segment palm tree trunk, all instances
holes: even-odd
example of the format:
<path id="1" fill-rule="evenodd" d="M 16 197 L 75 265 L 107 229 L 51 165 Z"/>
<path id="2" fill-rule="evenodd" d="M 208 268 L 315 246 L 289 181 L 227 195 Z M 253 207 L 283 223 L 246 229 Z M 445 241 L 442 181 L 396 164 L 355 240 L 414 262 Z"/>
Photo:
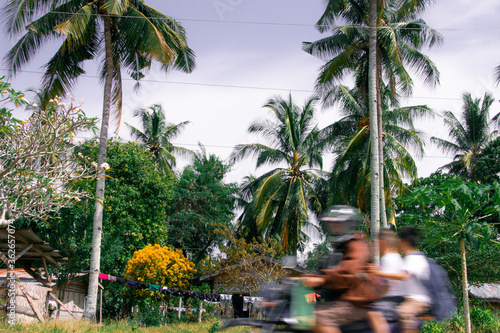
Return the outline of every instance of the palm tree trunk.
<path id="1" fill-rule="evenodd" d="M 108 134 L 110 107 L 110 103 L 113 73 L 113 68 L 111 30 L 111 17 L 108 15 L 104 15 L 105 58 L 106 64 L 106 72 L 104 88 L 103 115 L 102 113 L 98 161 L 98 175 L 96 183 L 96 196 L 93 228 L 93 232 L 89 279 L 88 291 L 83 318 L 95 321 L 96 317 L 98 286 L 98 277 L 100 270 L 101 242 L 102 231 L 103 211 L 105 184 L 105 170 L 101 167 L 106 161 Z"/>
<path id="2" fill-rule="evenodd" d="M 292 231 L 292 255 L 296 257 L 297 257 L 298 247 L 298 217 L 297 219 L 298 213 L 298 207 L 296 207 L 292 225 L 293 230 Z"/>
<path id="3" fill-rule="evenodd" d="M 471 333 L 470 311 L 469 307 L 468 286 L 467 268 L 466 259 L 465 240 L 462 238 L 460 241 L 461 256 L 462 268 L 462 278 L 463 300 L 464 311 L 465 331 L 467 333 Z"/>
<path id="4" fill-rule="evenodd" d="M 383 136 L 383 130 L 382 126 L 383 122 L 382 117 L 382 99 L 381 84 L 380 86 L 382 72 L 379 53 L 377 51 L 377 87 L 376 85 L 377 93 L 377 111 L 378 133 L 379 162 L 379 179 L 380 183 L 379 187 L 380 195 L 380 223 L 383 228 L 387 228 L 387 218 L 385 200 L 384 168 Z"/>
<path id="5" fill-rule="evenodd" d="M 371 228 L 372 250 L 373 262 L 379 263 L 379 252 L 378 245 L 375 241 L 377 238 L 380 226 L 380 206 L 379 171 L 379 146 L 377 118 L 377 95 L 376 91 L 377 81 L 377 52 L 376 48 L 377 42 L 377 0 L 370 0 L 369 37 L 369 100 L 370 122 L 370 140 L 371 144 L 370 155 L 371 197 Z"/>

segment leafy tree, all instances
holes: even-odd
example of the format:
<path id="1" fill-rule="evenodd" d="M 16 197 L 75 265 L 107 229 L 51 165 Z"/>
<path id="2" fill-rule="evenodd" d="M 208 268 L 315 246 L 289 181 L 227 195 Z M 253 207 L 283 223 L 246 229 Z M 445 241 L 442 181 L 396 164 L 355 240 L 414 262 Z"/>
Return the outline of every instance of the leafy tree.
<path id="1" fill-rule="evenodd" d="M 441 167 L 448 170 L 451 174 L 459 176 L 466 180 L 474 182 L 478 181 L 477 166 L 481 151 L 492 139 L 498 135 L 496 131 L 492 131 L 490 127 L 490 119 L 489 114 L 490 108 L 494 100 L 492 94 L 486 93 L 482 99 L 473 99 L 470 93 L 464 93 L 461 121 L 450 111 L 444 111 L 443 116 L 445 126 L 449 129 L 449 133 L 451 140 L 447 140 L 435 137 L 431 137 L 431 142 L 435 143 L 441 148 L 444 153 L 454 153 L 454 161 Z"/>
<path id="2" fill-rule="evenodd" d="M 500 181 L 500 141 L 500 137 L 498 137 L 490 142 L 481 150 L 477 160 L 477 176 L 479 181 L 483 183 L 490 183 L 494 181 Z"/>
<path id="3" fill-rule="evenodd" d="M 160 104 L 155 104 L 147 108 L 141 108 L 135 111 L 134 116 L 140 119 L 143 131 L 140 130 L 133 126 L 127 124 L 131 130 L 132 136 L 146 145 L 149 151 L 153 153 L 156 164 L 160 170 L 167 171 L 171 171 L 176 164 L 175 153 L 186 155 L 190 155 L 193 153 L 189 150 L 181 147 L 174 146 L 170 141 L 176 138 L 189 122 L 188 120 L 177 124 L 170 123 L 166 121 L 165 112 Z"/>
<path id="4" fill-rule="evenodd" d="M 286 164 L 286 167 L 278 167 L 255 179 L 249 186 L 256 188 L 251 203 L 252 215 L 255 219 L 257 229 L 261 234 L 264 240 L 276 236 L 280 237 L 286 250 L 296 254 L 297 250 L 301 247 L 307 236 L 302 232 L 304 227 L 309 224 L 309 211 L 321 212 L 321 205 L 312 186 L 316 179 L 320 176 L 320 172 L 309 168 L 322 167 L 322 150 L 320 132 L 314 121 L 315 106 L 316 98 L 308 99 L 302 108 L 297 106 L 290 95 L 287 99 L 277 97 L 269 100 L 264 107 L 271 111 L 275 119 L 256 123 L 250 126 L 249 132 L 263 135 L 270 145 L 260 143 L 244 144 L 237 145 L 231 155 L 230 160 L 234 162 L 252 155 L 257 155 L 257 168 L 266 164 Z"/>
<path id="5" fill-rule="evenodd" d="M 75 146 L 73 139 L 76 133 L 92 129 L 97 119 L 87 118 L 79 106 L 71 103 L 67 105 L 56 99 L 50 101 L 50 109 L 42 110 L 33 105 L 34 110 L 29 118 L 23 122 L 12 118 L 11 111 L 2 107 L 1 116 L 0 155 L 0 225 L 4 226 L 22 217 L 32 217 L 38 219 L 42 219 L 64 207 L 69 206 L 87 194 L 83 191 L 74 190 L 70 187 L 70 183 L 95 173 L 95 168 L 82 166 L 83 155 L 71 154 Z M 10 89 L 8 84 L 0 80 L 0 88 L 2 93 L 11 95 L 8 98 L 17 103 L 23 102 L 20 95 Z"/>
<path id="6" fill-rule="evenodd" d="M 315 249 L 310 252 L 308 252 L 307 257 L 305 264 L 305 268 L 312 271 L 318 271 L 320 268 L 322 259 L 326 257 L 328 254 L 332 253 L 332 249 L 330 249 L 328 245 L 328 241 L 327 240 L 322 243 L 318 245 Z"/>
<path id="7" fill-rule="evenodd" d="M 106 197 L 106 208 L 103 224 L 103 235 L 101 265 L 101 272 L 124 277 L 126 265 L 135 251 L 143 248 L 150 244 L 167 245 L 167 231 L 165 226 L 166 208 L 173 195 L 174 180 L 172 174 L 165 174 L 157 171 L 153 162 L 151 154 L 135 143 L 122 143 L 110 141 L 108 158 L 109 164 Z M 40 236 L 70 259 L 64 265 L 62 273 L 70 276 L 88 269 L 90 262 L 89 254 L 92 246 L 93 215 L 94 211 L 93 198 L 84 198 L 71 207 L 62 210 L 59 215 L 48 220 L 46 224 L 30 225 Z M 106 314 L 112 317 L 126 314 L 121 307 L 123 303 L 123 296 L 117 284 L 110 284 L 105 288 L 104 307 Z M 90 162 L 97 157 L 99 146 L 98 141 L 91 141 L 84 144 L 79 152 L 88 157 Z M 77 182 L 75 188 L 91 193 L 95 186 L 96 180 L 85 179 Z"/>
<path id="8" fill-rule="evenodd" d="M 179 69 L 189 73 L 194 67 L 194 54 L 187 44 L 184 28 L 173 19 L 148 6 L 141 0 L 122 1 L 110 0 L 89 1 L 85 0 L 55 2 L 51 1 L 34 1 L 15 0 L 7 2 L 4 8 L 5 24 L 6 31 L 12 36 L 23 35 L 6 56 L 6 63 L 14 75 L 40 51 L 41 47 L 56 37 L 64 36 L 62 44 L 47 64 L 42 83 L 43 89 L 48 91 L 48 96 L 62 95 L 71 89 L 77 78 L 84 73 L 83 63 L 104 54 L 101 64 L 101 78 L 104 83 L 103 111 L 101 120 L 100 149 L 97 160 L 100 167 L 106 162 L 109 119 L 112 105 L 120 120 L 122 101 L 122 68 L 127 69 L 133 79 L 139 81 L 151 66 L 154 60 L 160 63 L 162 70 Z M 96 312 L 98 284 L 98 275 L 100 268 L 101 247 L 105 177 L 105 170 L 99 167 L 97 179 L 93 239 L 88 297 L 84 314 L 85 318 L 94 319 Z"/>
<path id="9" fill-rule="evenodd" d="M 1 76 L 0 79 L 0 129 L 3 131 L 9 131 L 12 127 L 20 122 L 20 120 L 13 118 L 12 114 L 11 103 L 14 107 L 18 107 L 28 104 L 24 94 L 12 88 L 10 83 L 5 81 L 5 76 Z"/>
<path id="10" fill-rule="evenodd" d="M 190 260 L 197 263 L 225 240 L 218 231 L 230 225 L 234 216 L 233 211 L 237 187 L 233 184 L 225 184 L 223 180 L 229 169 L 218 157 L 212 154 L 208 155 L 201 145 L 201 152 L 195 152 L 193 165 L 185 167 L 175 186 L 175 192 L 173 200 L 167 209 L 167 221 L 169 236 L 169 243 L 176 248 L 181 249 L 190 255 Z"/>
<path id="11" fill-rule="evenodd" d="M 462 294 L 464 306 L 464 313 L 466 332 L 471 332 L 468 293 L 467 247 L 466 242 L 477 248 L 483 248 L 487 242 L 498 243 L 494 229 L 484 221 L 493 212 L 498 212 L 500 204 L 499 187 L 498 182 L 491 185 L 482 185 L 475 183 L 465 182 L 457 178 L 450 178 L 435 186 L 423 186 L 414 188 L 409 195 L 400 198 L 399 203 L 402 208 L 400 219 L 404 219 L 414 224 L 425 223 L 427 228 L 430 232 L 428 236 L 430 242 L 439 243 L 444 253 L 444 244 L 459 244 L 460 250 Z M 421 211 L 418 214 L 414 207 Z M 411 207 L 407 212 L 406 207 Z"/>
<path id="12" fill-rule="evenodd" d="M 231 287 L 238 286 L 238 289 L 244 290 L 253 295 L 257 294 L 262 290 L 265 285 L 275 283 L 280 279 L 288 276 L 289 272 L 281 267 L 280 259 L 283 257 L 284 250 L 278 239 L 267 242 L 263 242 L 256 239 L 247 242 L 244 238 L 238 238 L 236 233 L 233 233 L 230 227 L 220 231 L 227 241 L 219 247 L 225 259 L 213 259 L 209 257 L 205 258 L 200 266 L 203 274 L 218 272 L 222 277 L 225 287 Z"/>
<path id="13" fill-rule="evenodd" d="M 358 89 L 349 90 L 342 85 L 334 89 L 335 94 L 332 93 L 340 107 L 342 118 L 324 129 L 329 144 L 335 147 L 335 157 L 330 180 L 331 202 L 357 206 L 364 212 L 369 212 L 371 175 L 370 168 L 371 141 L 370 132 L 370 114 L 367 106 Z M 383 138 L 384 162 L 384 176 L 386 193 L 384 197 L 392 211 L 392 194 L 401 194 L 404 189 L 404 177 L 417 178 L 417 167 L 409 149 L 414 148 L 423 155 L 423 144 L 420 131 L 415 128 L 413 120 L 433 114 L 427 106 L 390 107 L 389 93 L 385 91 L 383 104 L 383 114 L 384 130 L 381 134 Z"/>

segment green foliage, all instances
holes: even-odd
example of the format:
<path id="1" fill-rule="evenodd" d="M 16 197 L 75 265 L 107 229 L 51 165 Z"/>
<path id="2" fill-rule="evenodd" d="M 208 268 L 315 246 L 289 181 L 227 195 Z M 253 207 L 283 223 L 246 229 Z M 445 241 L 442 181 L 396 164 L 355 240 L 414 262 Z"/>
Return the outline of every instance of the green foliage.
<path id="1" fill-rule="evenodd" d="M 165 244 L 167 240 L 167 232 L 164 222 L 167 203 L 172 197 L 173 176 L 157 172 L 150 155 L 139 146 L 133 143 L 122 144 L 118 142 L 109 142 L 107 161 L 111 168 L 106 172 L 109 176 L 106 182 L 106 192 L 104 205 L 103 240 L 102 244 L 101 270 L 110 274 L 123 274 L 125 265 L 135 252 L 149 244 Z M 84 200 L 62 214 L 61 219 L 75 228 L 75 234 L 68 235 L 67 232 L 58 234 L 71 241 L 75 247 L 84 230 L 89 234 L 85 247 L 90 246 L 90 242 L 94 207 L 93 199 Z M 98 141 L 91 141 L 82 146 L 82 152 L 84 156 L 89 156 L 91 161 L 97 159 Z M 83 181 L 76 185 L 89 191 L 89 193 L 94 193 L 95 181 Z M 87 257 L 83 265 L 88 265 Z M 82 255 L 80 260 L 89 256 Z M 89 247 L 83 250 L 89 251 Z"/>
<path id="2" fill-rule="evenodd" d="M 165 304 L 160 301 L 155 299 L 148 298 L 141 301 L 139 307 L 139 311 L 134 319 L 139 323 L 147 327 L 151 327 L 164 326 L 169 322 L 167 317 L 165 315 L 165 311 L 160 305 Z"/>
<path id="3" fill-rule="evenodd" d="M 498 184 L 480 184 L 465 182 L 457 178 L 450 177 L 433 186 L 425 185 L 413 187 L 410 194 L 397 199 L 401 215 L 398 219 L 416 224 L 426 223 L 430 225 L 428 236 L 433 238 L 433 241 L 438 242 L 445 240 L 467 239 L 470 243 L 479 248 L 487 241 L 495 242 L 493 229 L 488 226 L 483 220 L 493 208 L 497 208 L 500 204 L 498 193 L 500 189 Z"/>
<path id="4" fill-rule="evenodd" d="M 497 313 L 493 312 L 487 304 L 481 303 L 472 305 L 471 310 L 471 314 L 472 332 L 490 333 L 500 333 L 500 319 Z M 464 320 L 461 314 L 457 314 L 448 321 L 446 322 L 425 322 L 419 332 L 426 333 L 447 333 L 464 332 Z"/>
<path id="5" fill-rule="evenodd" d="M 167 232 L 165 224 L 167 202 L 173 197 L 173 175 L 156 171 L 151 154 L 133 142 L 124 144 L 111 141 L 108 145 L 108 156 L 107 161 L 111 168 L 107 172 L 109 177 L 106 182 L 106 192 L 104 205 L 103 236 L 101 252 L 101 272 L 123 277 L 126 264 L 134 252 L 150 244 L 167 244 Z M 63 263 L 62 271 L 69 275 L 89 269 L 94 207 L 94 200 L 86 197 L 70 208 L 63 210 L 44 224 L 34 224 L 29 221 L 24 221 L 25 225 L 31 226 L 42 239 L 46 240 L 56 249 L 69 258 L 68 262 Z M 105 287 L 104 298 L 104 313 L 112 317 L 123 314 L 123 298 L 120 285 L 111 283 Z M 82 145 L 80 152 L 89 157 L 89 162 L 96 159 L 99 144 L 93 140 Z M 75 187 L 94 194 L 95 180 L 87 179 L 74 183 Z"/>
<path id="6" fill-rule="evenodd" d="M 499 178 L 500 170 L 500 137 L 488 143 L 486 147 L 481 150 L 477 162 L 477 175 L 479 180 L 483 183 L 491 183 L 494 181 L 500 181 L 500 176 Z"/>
<path id="7" fill-rule="evenodd" d="M 334 149 L 335 157 L 329 184 L 331 196 L 329 204 L 345 204 L 356 206 L 366 213 L 370 212 L 371 194 L 371 178 L 370 155 L 372 147 L 370 133 L 370 112 L 362 90 L 358 89 L 349 89 L 343 86 L 333 88 L 330 93 L 340 107 L 341 119 L 323 129 L 327 141 Z M 416 163 L 412 156 L 410 148 L 414 148 L 419 154 L 423 154 L 423 146 L 422 133 L 415 128 L 414 120 L 424 118 L 432 115 L 432 111 L 426 106 L 421 105 L 402 107 L 391 101 L 389 92 L 386 87 L 381 95 L 383 130 L 382 134 L 384 142 L 383 148 L 384 176 L 386 205 L 389 211 L 393 211 L 392 196 L 403 192 L 405 185 L 403 181 L 405 177 L 413 179 L 417 176 L 417 170 Z"/>
<path id="8" fill-rule="evenodd" d="M 282 269 L 279 259 L 283 258 L 284 249 L 279 239 L 271 239 L 265 242 L 261 240 L 246 241 L 244 238 L 237 238 L 236 234 L 230 229 L 226 229 L 220 234 L 228 241 L 220 246 L 220 251 L 223 255 L 225 259 L 206 257 L 200 264 L 201 273 L 206 274 L 217 272 L 225 283 L 221 290 L 215 292 L 221 292 L 225 288 L 229 288 L 233 286 L 238 286 L 252 294 L 258 294 L 266 283 L 276 283 L 279 279 L 284 278 L 290 273 L 286 270 Z"/>
<path id="9" fill-rule="evenodd" d="M 471 320 L 472 324 L 475 329 L 474 331 L 476 332 L 491 333 L 495 333 L 500 332 L 500 319 L 497 314 L 493 313 L 488 307 L 484 306 L 476 305 L 471 308 Z"/>
<path id="10" fill-rule="evenodd" d="M 438 32 L 431 28 L 419 17 L 423 10 L 429 5 L 429 1 L 411 1 L 385 0 L 383 10 L 379 9 L 377 27 L 377 60 L 380 65 L 378 69 L 377 78 L 379 86 L 387 84 L 394 98 L 400 93 L 411 93 L 413 88 L 413 81 L 408 70 L 412 70 L 427 84 L 433 85 L 439 82 L 439 72 L 429 57 L 421 53 L 422 47 L 431 47 L 442 42 L 443 38 Z M 331 88 L 337 84 L 349 74 L 354 73 L 356 78 L 356 86 L 366 93 L 368 88 L 369 30 L 367 25 L 369 12 L 369 0 L 338 0 L 333 2 L 329 1 L 323 14 L 316 25 L 318 30 L 329 35 L 314 42 L 303 42 L 304 51 L 326 61 L 319 72 L 316 82 L 316 89 L 326 103 L 330 104 L 335 98 L 330 94 Z M 346 24 L 339 26 L 339 21 Z"/>
<path id="11" fill-rule="evenodd" d="M 64 96 L 73 86 L 78 78 L 85 73 L 84 63 L 90 60 L 98 59 L 101 63 L 101 79 L 106 76 L 106 57 L 102 57 L 99 51 L 106 49 L 112 52 L 113 69 L 112 76 L 113 91 L 104 93 L 111 99 L 113 109 L 121 113 L 122 101 L 122 87 L 121 80 L 124 72 L 128 73 L 135 81 L 140 81 L 151 67 L 154 61 L 159 63 L 162 71 L 177 69 L 190 73 L 195 67 L 194 53 L 187 45 L 185 29 L 176 21 L 151 7 L 145 5 L 143 1 L 133 2 L 104 1 L 97 5 L 85 2 L 74 3 L 68 0 L 60 1 L 56 3 L 40 2 L 33 3 L 20 0 L 13 0 L 2 5 L 2 16 L 9 35 L 13 38 L 21 37 L 8 52 L 5 58 L 8 67 L 15 76 L 43 50 L 43 46 L 52 45 L 53 55 L 46 65 L 42 83 L 43 90 L 47 91 L 44 98 L 49 98 L 57 95 Z M 101 26 L 103 19 L 112 15 L 110 39 L 104 38 L 105 29 Z M 58 42 L 54 49 L 54 41 Z M 137 19 L 147 17 L 152 19 Z"/>
<path id="12" fill-rule="evenodd" d="M 321 265 L 321 260 L 331 253 L 331 251 L 328 247 L 328 245 L 327 241 L 325 241 L 317 246 L 317 247 L 310 252 L 309 251 L 308 256 L 305 264 L 305 268 L 312 271 L 318 271 Z"/>
<path id="13" fill-rule="evenodd" d="M 1 76 L 0 79 L 0 132 L 4 132 L 9 130 L 16 124 L 20 123 L 20 120 L 12 117 L 12 110 L 7 107 L 7 105 L 11 104 L 15 107 L 28 104 L 24 97 L 24 94 L 15 90 L 11 88 L 11 84 L 5 81 L 5 76 Z"/>
<path id="14" fill-rule="evenodd" d="M 202 146 L 202 151 L 195 153 L 193 165 L 185 167 L 175 186 L 175 192 L 172 202 L 167 209 L 167 220 L 169 236 L 169 243 L 175 247 L 191 254 L 190 260 L 197 263 L 223 241 L 220 231 L 231 226 L 231 222 L 234 216 L 233 211 L 237 187 L 233 184 L 225 184 L 223 180 L 229 169 L 219 158 L 212 154 L 207 156 L 206 152 Z"/>
<path id="15" fill-rule="evenodd" d="M 220 322 L 220 320 L 216 320 L 210 328 L 209 327 L 208 333 L 216 333 L 218 332 L 221 325 Z"/>
<path id="16" fill-rule="evenodd" d="M 490 212 L 492 207 L 498 207 L 498 184 L 479 184 L 465 182 L 454 176 L 437 172 L 428 177 L 417 180 L 405 195 L 396 201 L 398 206 L 398 227 L 406 225 L 415 225 L 424 239 L 419 248 L 447 270 L 456 295 L 462 295 L 463 283 L 461 264 L 461 252 L 459 240 L 463 238 L 466 242 L 467 268 L 468 280 L 475 282 L 497 282 L 500 275 L 500 259 L 498 246 L 496 242 L 497 234 L 496 229 L 486 222 L 498 222 L 498 214 Z"/>

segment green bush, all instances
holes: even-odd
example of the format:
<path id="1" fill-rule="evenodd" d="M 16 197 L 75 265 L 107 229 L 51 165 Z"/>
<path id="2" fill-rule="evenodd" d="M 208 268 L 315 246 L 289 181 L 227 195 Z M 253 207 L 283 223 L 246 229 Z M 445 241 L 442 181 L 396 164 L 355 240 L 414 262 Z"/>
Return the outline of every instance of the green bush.
<path id="1" fill-rule="evenodd" d="M 446 332 L 440 324 L 436 322 L 425 322 L 420 331 L 423 333 L 446 333 Z"/>
<path id="2" fill-rule="evenodd" d="M 474 331 L 478 332 L 487 333 L 495 333 L 500 332 L 500 324 L 498 316 L 494 313 L 487 307 L 484 305 L 476 305 L 471 307 L 471 321 Z"/>
<path id="3" fill-rule="evenodd" d="M 136 317 L 137 322 L 142 325 L 148 327 L 152 327 L 163 326 L 168 323 L 167 318 L 163 314 L 163 309 L 160 308 L 160 303 L 158 300 L 146 299 L 140 303 L 139 308 L 139 312 Z"/>
<path id="4" fill-rule="evenodd" d="M 472 332 L 491 333 L 500 333 L 500 319 L 497 313 L 493 313 L 487 304 L 481 303 L 471 304 L 470 310 L 471 314 L 471 317 Z M 449 333 L 464 332 L 464 327 L 465 325 L 463 315 L 463 308 L 460 308 L 458 314 L 453 317 L 448 321 L 439 323 L 435 322 L 425 322 L 420 331 L 423 333 Z"/>

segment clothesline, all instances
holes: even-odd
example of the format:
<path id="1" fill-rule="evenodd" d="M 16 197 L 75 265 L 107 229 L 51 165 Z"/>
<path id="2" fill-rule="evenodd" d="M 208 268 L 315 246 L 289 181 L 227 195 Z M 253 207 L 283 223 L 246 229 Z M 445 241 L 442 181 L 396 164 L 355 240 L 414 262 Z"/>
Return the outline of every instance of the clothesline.
<path id="1" fill-rule="evenodd" d="M 165 287 L 153 284 L 150 284 L 138 281 L 129 280 L 122 278 L 113 276 L 107 274 L 99 273 L 98 279 L 105 280 L 120 283 L 128 287 L 141 290 L 149 289 L 150 291 L 157 292 L 164 295 L 170 295 L 176 297 L 181 297 L 194 298 L 210 302 L 221 302 L 221 300 L 225 300 L 229 297 L 231 297 L 231 295 L 218 294 L 184 290 L 169 287 Z"/>

